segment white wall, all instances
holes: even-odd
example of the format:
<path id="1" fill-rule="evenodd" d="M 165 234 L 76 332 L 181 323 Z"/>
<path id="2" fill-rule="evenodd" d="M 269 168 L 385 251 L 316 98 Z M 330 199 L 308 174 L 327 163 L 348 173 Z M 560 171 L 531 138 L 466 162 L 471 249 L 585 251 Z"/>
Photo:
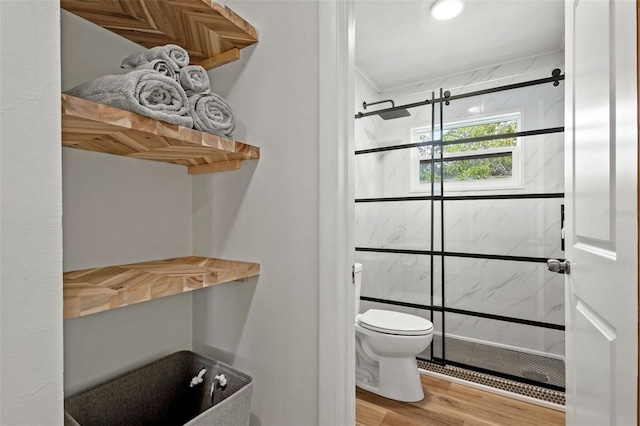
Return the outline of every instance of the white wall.
<path id="1" fill-rule="evenodd" d="M 560 248 L 560 206 L 562 198 L 548 199 L 467 201 L 445 202 L 445 251 L 539 257 L 565 257 Z M 564 324 L 564 288 L 562 276 L 547 272 L 545 264 L 446 257 L 446 306 L 467 310 L 560 324 Z M 443 88 L 455 94 L 550 76 L 553 68 L 563 68 L 563 53 L 555 53 L 418 84 L 412 87 L 379 94 L 361 77 L 357 86 L 356 109 L 361 110 L 362 100 L 393 99 L 396 105 L 430 99 L 432 90 Z M 409 202 L 356 203 L 356 246 L 421 250 L 430 249 L 430 201 L 413 201 Z M 453 101 L 443 109 L 445 123 L 486 115 L 520 111 L 522 115 L 521 131 L 562 126 L 564 86 L 549 85 L 535 86 Z M 357 252 L 357 259 L 364 264 L 363 295 L 367 296 L 430 305 L 428 256 Z M 523 176 L 521 188 L 484 191 L 458 191 L 445 189 L 446 195 L 521 194 L 563 192 L 563 133 L 522 138 Z M 557 355 L 563 355 L 564 336 L 562 332 L 447 313 L 447 333 Z M 356 198 L 429 195 L 411 191 L 411 149 L 356 156 Z M 376 116 L 356 120 L 356 149 L 411 143 L 410 132 L 412 128 L 431 125 L 431 105 L 412 109 L 410 117 L 385 121 Z M 434 304 L 441 304 L 439 257 L 434 272 Z M 436 202 L 435 217 L 436 228 L 435 249 L 439 249 L 440 210 Z M 436 329 L 441 326 L 437 314 Z M 361 309 L 372 306 L 363 302 Z"/>
<path id="2" fill-rule="evenodd" d="M 63 372 L 62 339 L 62 237 L 61 217 L 62 211 L 60 139 L 59 6 L 57 2 L 27 1 L 1 1 L 0 6 L 0 93 L 1 97 L 0 120 L 0 203 L 2 207 L 0 218 L 0 360 L 0 425 L 39 425 L 62 424 Z"/>
<path id="3" fill-rule="evenodd" d="M 259 29 L 260 41 L 256 46 L 244 49 L 240 60 L 210 72 L 213 90 L 227 99 L 236 112 L 238 123 L 235 138 L 261 147 L 261 160 L 244 163 L 239 171 L 194 177 L 194 254 L 261 262 L 261 274 L 247 283 L 229 283 L 193 293 L 194 350 L 228 362 L 252 376 L 255 381 L 252 409 L 252 425 L 309 425 L 318 423 L 318 272 L 319 193 L 318 178 L 318 78 L 318 2 L 238 1 L 226 4 Z"/>
<path id="4" fill-rule="evenodd" d="M 60 424 L 62 420 L 62 260 L 61 199 L 64 191 L 65 269 L 70 269 L 162 257 L 195 253 L 262 262 L 262 274 L 249 282 L 225 284 L 210 289 L 64 321 L 65 378 L 67 394 L 171 351 L 194 344 L 197 350 L 230 362 L 253 376 L 255 381 L 252 424 L 277 425 L 302 425 L 318 423 L 318 233 L 318 129 L 318 2 L 239 2 L 230 5 L 261 30 L 260 49 L 245 49 L 242 60 L 211 73 L 215 88 L 232 102 L 240 121 L 235 137 L 263 147 L 262 160 L 245 164 L 241 171 L 195 178 L 193 188 L 179 167 L 64 149 L 64 183 L 61 179 L 59 92 L 106 73 L 118 72 L 119 59 L 140 48 L 63 12 L 62 83 L 59 68 L 59 5 L 53 2 L 1 2 L 2 56 L 16 59 L 2 62 L 2 219 L 1 299 L 2 313 L 2 424 Z M 161 217 L 174 219 L 160 228 Z M 31 83 L 25 92 L 21 83 L 27 79 Z M 32 126 L 35 111 L 38 115 L 38 126 Z M 195 218 L 193 225 L 189 220 L 192 207 Z M 192 316 L 192 296 L 196 306 Z M 155 193 L 160 186 L 166 193 Z M 24 148 L 31 141 L 33 149 Z"/>
<path id="5" fill-rule="evenodd" d="M 128 71 L 120 68 L 121 61 L 132 53 L 144 50 L 143 47 L 116 34 L 92 23 L 65 10 L 61 10 L 61 47 L 62 75 L 62 90 L 64 91 L 83 83 L 107 74 L 121 74 Z"/>
<path id="6" fill-rule="evenodd" d="M 192 255 L 191 211 L 192 197 L 191 178 L 185 167 L 68 148 L 63 148 L 64 270 L 67 271 Z"/>
<path id="7" fill-rule="evenodd" d="M 63 148 L 64 271 L 192 255 L 192 181 L 185 167 L 66 148 Z M 185 294 L 64 321 L 65 379 L 65 393 L 69 394 L 119 373 L 176 351 L 192 348 L 191 294 Z M 62 10 L 62 88 L 68 89 L 104 74 L 121 73 L 120 62 L 131 53 L 142 50 L 140 46 L 67 12 Z"/>
<path id="8" fill-rule="evenodd" d="M 191 178 L 184 167 L 65 148 L 63 148 L 64 266 L 65 271 L 191 255 L 192 250 L 191 237 Z M 65 394 L 71 394 L 112 376 L 179 350 L 192 349 L 191 294 L 183 294 L 64 321 L 65 373 Z"/>

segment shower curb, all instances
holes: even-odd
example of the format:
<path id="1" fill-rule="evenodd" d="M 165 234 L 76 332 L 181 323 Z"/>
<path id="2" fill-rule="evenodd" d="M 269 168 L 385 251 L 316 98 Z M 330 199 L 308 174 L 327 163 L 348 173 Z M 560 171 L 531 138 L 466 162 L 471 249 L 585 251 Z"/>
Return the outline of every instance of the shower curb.
<path id="1" fill-rule="evenodd" d="M 502 378 L 449 365 L 444 366 L 423 360 L 417 360 L 418 368 L 428 371 L 494 388 L 542 401 L 563 406 L 565 405 L 565 393 L 563 392 L 544 388 L 538 386 L 526 384 Z"/>

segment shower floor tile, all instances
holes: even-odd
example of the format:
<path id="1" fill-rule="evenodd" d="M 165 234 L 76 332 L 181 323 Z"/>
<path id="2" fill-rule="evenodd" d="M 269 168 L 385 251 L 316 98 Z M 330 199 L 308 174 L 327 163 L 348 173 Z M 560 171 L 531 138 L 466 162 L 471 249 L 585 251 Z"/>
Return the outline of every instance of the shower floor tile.
<path id="1" fill-rule="evenodd" d="M 431 358 L 431 352 L 430 348 L 418 356 L 418 364 L 421 368 L 484 384 L 506 390 L 559 404 L 564 404 L 564 392 L 544 388 L 545 385 L 551 385 L 558 388 L 565 389 L 565 370 L 564 361 L 553 358 L 452 338 L 446 338 L 446 360 L 495 373 L 511 376 L 514 380 L 506 379 L 450 365 L 443 366 L 428 362 Z M 442 358 L 442 336 L 434 336 L 433 347 L 434 358 Z M 526 380 L 528 384 L 515 381 L 519 378 Z M 541 386 L 534 386 L 537 382 Z"/>

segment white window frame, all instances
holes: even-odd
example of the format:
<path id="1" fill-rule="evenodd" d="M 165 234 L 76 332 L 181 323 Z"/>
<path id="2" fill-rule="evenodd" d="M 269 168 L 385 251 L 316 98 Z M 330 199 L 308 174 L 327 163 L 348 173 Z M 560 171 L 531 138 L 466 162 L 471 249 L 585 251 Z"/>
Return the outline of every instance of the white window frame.
<path id="1" fill-rule="evenodd" d="M 517 146 L 495 148 L 443 154 L 445 160 L 449 157 L 459 157 L 493 153 L 512 153 L 512 177 L 504 179 L 491 179 L 456 181 L 444 181 L 444 190 L 449 192 L 464 191 L 477 191 L 511 189 L 523 189 L 523 165 L 522 142 L 520 136 L 516 140 Z M 443 124 L 444 129 L 472 126 L 500 121 L 514 120 L 518 123 L 516 131 L 520 131 L 522 122 L 522 111 L 512 111 L 514 112 L 487 115 Z M 420 182 L 420 162 L 424 160 L 431 160 L 431 156 L 419 155 L 417 147 L 410 150 L 411 160 L 411 167 L 409 192 L 431 193 L 431 182 Z M 411 143 L 417 143 L 419 134 L 426 132 L 431 132 L 431 125 L 411 129 L 410 133 Z M 439 126 L 435 127 L 435 138 L 439 138 Z M 440 183 L 436 181 L 435 185 L 439 189 Z"/>

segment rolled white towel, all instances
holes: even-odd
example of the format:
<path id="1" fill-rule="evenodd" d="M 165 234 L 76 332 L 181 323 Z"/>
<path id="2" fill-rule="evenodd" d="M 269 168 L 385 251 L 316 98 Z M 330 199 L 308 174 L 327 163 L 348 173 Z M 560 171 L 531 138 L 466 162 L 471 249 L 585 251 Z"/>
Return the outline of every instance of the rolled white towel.
<path id="1" fill-rule="evenodd" d="M 189 65 L 179 70 L 179 80 L 188 97 L 198 93 L 205 93 L 210 92 L 210 82 L 206 71 L 202 66 L 196 65 Z"/>
<path id="2" fill-rule="evenodd" d="M 154 47 L 141 52 L 135 53 L 124 59 L 121 65 L 121 68 L 132 69 L 144 63 L 153 61 L 155 59 L 162 59 L 171 64 L 175 72 L 179 72 L 179 69 L 188 65 L 190 59 L 187 51 L 178 45 L 168 44 L 167 45 Z"/>
<path id="3" fill-rule="evenodd" d="M 190 113 L 193 120 L 193 127 L 198 130 L 221 136 L 230 136 L 235 127 L 235 118 L 230 106 L 223 98 L 214 93 L 199 93 L 189 97 Z"/>
<path id="4" fill-rule="evenodd" d="M 177 81 L 151 70 L 136 70 L 122 75 L 109 75 L 101 77 L 67 91 L 67 94 L 136 113 L 155 119 L 187 127 L 193 127 L 193 121 L 190 115 L 190 104 L 185 92 Z"/>

